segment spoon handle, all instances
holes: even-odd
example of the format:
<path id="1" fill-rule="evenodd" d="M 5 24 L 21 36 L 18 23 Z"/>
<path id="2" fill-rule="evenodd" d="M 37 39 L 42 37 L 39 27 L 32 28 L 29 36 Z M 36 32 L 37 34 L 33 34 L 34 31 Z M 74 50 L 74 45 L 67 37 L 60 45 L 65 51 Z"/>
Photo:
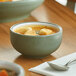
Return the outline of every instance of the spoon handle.
<path id="1" fill-rule="evenodd" d="M 73 62 L 76 61 L 76 59 L 74 59 L 70 60 L 67 64 L 66 62 L 66 66 L 67 66 Z"/>

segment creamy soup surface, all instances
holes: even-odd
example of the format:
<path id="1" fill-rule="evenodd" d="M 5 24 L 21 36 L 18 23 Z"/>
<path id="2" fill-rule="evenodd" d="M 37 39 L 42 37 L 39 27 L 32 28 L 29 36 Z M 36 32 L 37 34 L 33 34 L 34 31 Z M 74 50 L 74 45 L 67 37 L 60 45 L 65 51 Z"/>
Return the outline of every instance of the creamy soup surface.
<path id="1" fill-rule="evenodd" d="M 58 29 L 54 27 L 47 26 L 41 25 L 27 25 L 29 26 L 25 26 L 19 27 L 15 29 L 14 28 L 14 32 L 25 35 L 34 35 L 32 36 L 41 35 L 48 35 L 53 34 L 59 31 L 58 30 Z"/>

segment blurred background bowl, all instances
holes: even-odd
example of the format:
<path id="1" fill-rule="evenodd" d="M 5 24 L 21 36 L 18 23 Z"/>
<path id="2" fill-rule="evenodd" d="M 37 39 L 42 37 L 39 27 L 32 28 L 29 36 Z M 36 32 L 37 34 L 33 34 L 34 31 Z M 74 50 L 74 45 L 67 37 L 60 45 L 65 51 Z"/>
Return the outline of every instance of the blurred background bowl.
<path id="1" fill-rule="evenodd" d="M 5 61 L 0 60 L 0 69 L 6 69 L 4 70 L 8 69 L 7 70 L 15 71 L 18 75 L 19 76 L 25 76 L 24 69 L 19 65 L 11 62 Z"/>
<path id="2" fill-rule="evenodd" d="M 32 11 L 41 5 L 44 1 L 45 0 L 25 0 L 21 1 L 19 0 L 19 1 L 5 2 L 0 2 L 0 23 L 4 22 L 8 22 L 13 21 L 20 20 L 28 17 Z"/>

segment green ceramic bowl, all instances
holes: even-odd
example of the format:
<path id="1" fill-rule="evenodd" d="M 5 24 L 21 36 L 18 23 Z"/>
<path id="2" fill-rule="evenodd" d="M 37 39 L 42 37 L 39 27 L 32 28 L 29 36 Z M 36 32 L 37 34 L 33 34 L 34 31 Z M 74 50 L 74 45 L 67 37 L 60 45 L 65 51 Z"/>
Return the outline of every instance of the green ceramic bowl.
<path id="1" fill-rule="evenodd" d="M 5 2 L 0 2 L 0 23 L 4 22 L 8 22 L 13 21 L 20 20 L 28 17 L 30 13 L 44 2 L 44 0 L 21 0 L 23 1 L 19 1 Z"/>
<path id="2" fill-rule="evenodd" d="M 10 36 L 11 42 L 13 46 L 16 50 L 24 55 L 24 56 L 34 58 L 41 58 L 45 57 L 49 55 L 58 49 L 61 43 L 62 39 L 62 28 L 59 26 L 55 24 L 43 22 L 24 22 L 26 23 L 17 24 L 11 27 L 10 30 Z M 58 32 L 50 35 L 36 36 L 32 36 L 19 34 L 15 32 L 14 33 L 14 29 L 24 26 L 28 25 L 26 26 L 31 25 L 39 25 L 50 26 L 58 29 Z"/>

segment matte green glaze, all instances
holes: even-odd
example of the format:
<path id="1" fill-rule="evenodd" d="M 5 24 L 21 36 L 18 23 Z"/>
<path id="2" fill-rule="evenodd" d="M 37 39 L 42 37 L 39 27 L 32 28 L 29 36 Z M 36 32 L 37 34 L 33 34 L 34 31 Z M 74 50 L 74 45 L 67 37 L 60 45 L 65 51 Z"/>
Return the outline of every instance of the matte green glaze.
<path id="1" fill-rule="evenodd" d="M 0 2 L 0 23 L 3 22 L 7 22 L 19 20 L 23 19 L 29 16 L 30 13 L 44 2 L 44 0 L 23 0 L 25 1 L 20 1 L 6 2 Z"/>
<path id="2" fill-rule="evenodd" d="M 55 24 L 42 22 L 29 22 L 25 23 L 17 24 L 11 27 L 10 30 L 10 36 L 11 42 L 14 48 L 21 53 L 28 57 L 35 58 L 42 58 L 49 55 L 50 54 L 57 50 L 61 43 L 62 39 L 62 28 L 59 26 Z M 42 25 L 43 25 L 55 27 L 59 29 L 59 32 L 56 33 L 51 35 L 37 36 L 31 36 L 19 34 L 14 32 L 13 29 L 17 28 L 24 25 L 33 25 L 31 24 L 39 25 L 37 24 Z"/>

